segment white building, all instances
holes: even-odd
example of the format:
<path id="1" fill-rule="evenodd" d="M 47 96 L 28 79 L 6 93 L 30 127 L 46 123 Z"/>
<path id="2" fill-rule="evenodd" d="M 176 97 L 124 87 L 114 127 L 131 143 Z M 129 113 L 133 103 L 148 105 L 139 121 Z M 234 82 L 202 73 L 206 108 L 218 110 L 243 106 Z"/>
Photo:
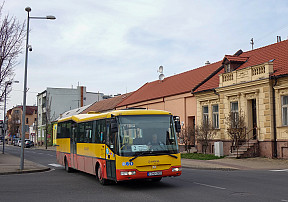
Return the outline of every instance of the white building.
<path id="1" fill-rule="evenodd" d="M 46 118 L 50 118 L 50 121 L 54 121 L 62 114 L 67 111 L 88 105 L 89 105 L 97 101 L 103 100 L 104 93 L 98 93 L 86 92 L 86 87 L 82 86 L 78 86 L 77 88 L 48 88 L 42 92 L 37 95 L 38 115 L 38 142 L 44 143 L 45 136 L 45 132 Z M 50 135 L 48 130 L 48 135 L 47 137 L 48 143 L 52 143 L 52 131 Z"/>

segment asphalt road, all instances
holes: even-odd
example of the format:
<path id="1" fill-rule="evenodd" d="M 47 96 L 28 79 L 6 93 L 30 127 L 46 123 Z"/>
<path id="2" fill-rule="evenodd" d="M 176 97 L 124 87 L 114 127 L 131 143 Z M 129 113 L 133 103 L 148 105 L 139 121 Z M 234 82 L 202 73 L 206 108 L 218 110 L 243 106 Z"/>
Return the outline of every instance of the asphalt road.
<path id="1" fill-rule="evenodd" d="M 165 178 L 160 182 L 156 182 L 142 181 L 121 183 L 103 186 L 98 183 L 95 176 L 80 172 L 66 173 L 64 168 L 50 165 L 48 164 L 56 164 L 55 156 L 55 152 L 29 149 L 25 149 L 25 158 L 27 159 L 53 168 L 51 171 L 40 173 L 9 175 L 0 176 L 0 201 L 101 201 L 121 201 L 125 202 L 132 201 L 211 201 L 254 201 L 264 201 L 283 202 L 288 201 L 288 172 L 262 171 L 233 171 L 203 170 L 183 169 L 182 176 L 174 178 Z M 9 147 L 5 152 L 15 155 L 20 155 L 20 148 L 14 147 Z"/>

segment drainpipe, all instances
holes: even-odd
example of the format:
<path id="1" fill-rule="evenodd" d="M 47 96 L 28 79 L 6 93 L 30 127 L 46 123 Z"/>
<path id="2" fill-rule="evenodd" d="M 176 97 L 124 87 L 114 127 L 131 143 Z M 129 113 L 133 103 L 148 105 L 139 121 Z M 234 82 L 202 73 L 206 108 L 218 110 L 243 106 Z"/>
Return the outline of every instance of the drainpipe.
<path id="1" fill-rule="evenodd" d="M 273 107 L 273 125 L 274 137 L 274 141 L 273 143 L 274 147 L 272 153 L 273 151 L 273 157 L 276 158 L 277 158 L 277 137 L 276 122 L 276 110 L 275 95 L 275 90 L 274 88 L 277 84 L 277 77 L 274 77 L 274 83 L 272 87 L 272 91 Z"/>

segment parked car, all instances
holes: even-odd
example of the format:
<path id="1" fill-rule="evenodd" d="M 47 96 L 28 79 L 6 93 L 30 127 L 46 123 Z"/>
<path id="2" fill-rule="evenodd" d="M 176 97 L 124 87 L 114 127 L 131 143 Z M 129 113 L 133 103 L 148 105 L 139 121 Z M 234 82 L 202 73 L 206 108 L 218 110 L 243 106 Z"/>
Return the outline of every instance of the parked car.
<path id="1" fill-rule="evenodd" d="M 14 146 L 18 146 L 18 141 L 21 139 L 17 138 L 14 138 L 12 142 L 12 143 Z"/>
<path id="2" fill-rule="evenodd" d="M 25 148 L 29 148 L 34 146 L 34 142 L 29 140 L 26 140 L 25 143 Z"/>

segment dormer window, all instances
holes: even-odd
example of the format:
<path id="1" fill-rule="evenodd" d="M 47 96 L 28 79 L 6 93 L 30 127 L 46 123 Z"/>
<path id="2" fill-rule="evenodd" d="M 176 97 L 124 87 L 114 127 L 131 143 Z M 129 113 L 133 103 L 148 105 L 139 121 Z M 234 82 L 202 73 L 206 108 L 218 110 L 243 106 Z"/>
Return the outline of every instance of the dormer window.
<path id="1" fill-rule="evenodd" d="M 231 71 L 230 64 L 231 63 L 228 63 L 224 65 L 225 71 L 225 73 L 227 73 Z"/>
<path id="2" fill-rule="evenodd" d="M 243 57 L 235 55 L 231 56 L 232 55 L 225 55 L 224 59 L 223 59 L 222 63 L 224 66 L 225 73 L 231 72 L 237 69 L 238 68 L 244 63 L 248 60 L 248 57 Z"/>

